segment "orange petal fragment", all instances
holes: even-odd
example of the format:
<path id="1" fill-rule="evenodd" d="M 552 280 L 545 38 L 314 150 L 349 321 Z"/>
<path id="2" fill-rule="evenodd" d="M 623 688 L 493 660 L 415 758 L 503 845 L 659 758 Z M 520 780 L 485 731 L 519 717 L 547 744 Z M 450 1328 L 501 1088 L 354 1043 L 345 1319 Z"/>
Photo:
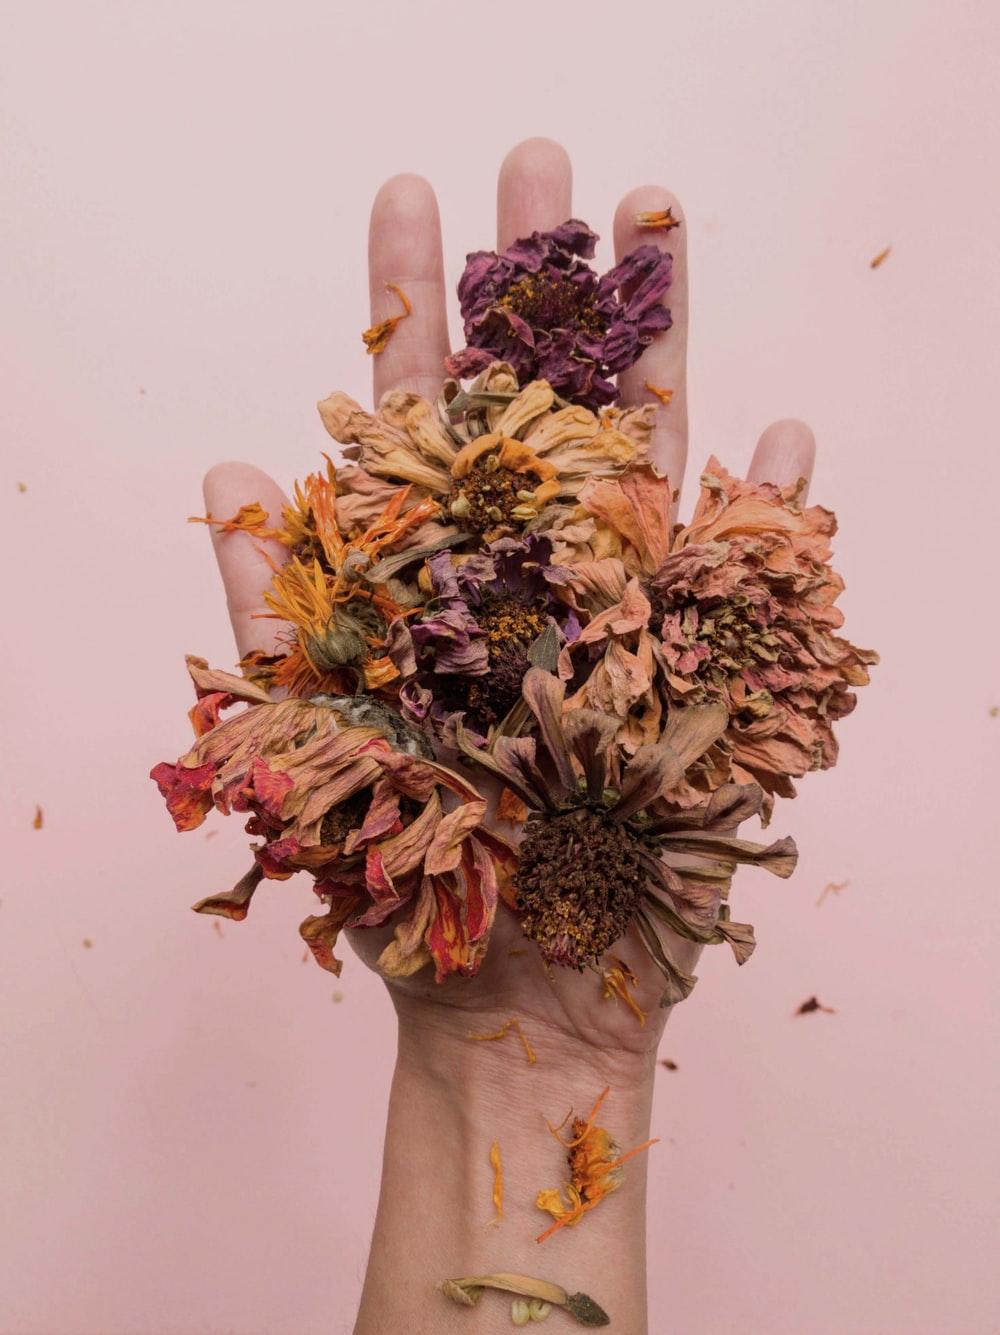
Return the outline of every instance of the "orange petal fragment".
<path id="1" fill-rule="evenodd" d="M 892 247 L 888 246 L 876 255 L 870 262 L 870 269 L 876 269 L 887 259 L 891 252 Z"/>
<path id="2" fill-rule="evenodd" d="M 387 318 L 361 333 L 369 356 L 379 354 L 385 349 L 398 324 L 412 313 L 412 303 L 399 286 L 388 281 L 385 285 L 386 290 L 394 292 L 399 298 L 404 308 L 402 314 Z"/>
<path id="3" fill-rule="evenodd" d="M 206 516 L 190 516 L 187 522 L 198 522 L 217 527 L 221 532 L 226 533 L 241 531 L 249 533 L 259 538 L 271 538 L 280 536 L 280 530 L 268 528 L 269 516 L 258 501 L 243 505 L 229 520 L 220 520 L 213 517 L 210 513 Z"/>
<path id="4" fill-rule="evenodd" d="M 680 226 L 680 220 L 674 217 L 670 208 L 660 210 L 639 212 L 635 218 L 635 225 L 641 228 L 668 231 Z"/>
<path id="5" fill-rule="evenodd" d="M 673 389 L 664 388 L 653 384 L 648 379 L 643 382 L 646 390 L 656 396 L 665 407 L 669 405 L 675 392 Z"/>
<path id="6" fill-rule="evenodd" d="M 526 820 L 528 812 L 526 804 L 509 788 L 504 787 L 497 804 L 497 819 L 507 822 L 521 824 Z"/>
<path id="7" fill-rule="evenodd" d="M 471 1041 L 496 1041 L 504 1039 L 513 1028 L 518 1036 L 524 1049 L 528 1064 L 535 1064 L 537 1058 L 517 1018 L 511 1016 L 497 1032 L 488 1034 L 468 1034 Z"/>
<path id="8" fill-rule="evenodd" d="M 495 1139 L 492 1144 L 489 1156 L 491 1165 L 494 1171 L 494 1180 L 492 1198 L 495 1210 L 495 1217 L 493 1222 L 497 1222 L 503 1218 L 504 1180 L 499 1141 Z"/>
<path id="9" fill-rule="evenodd" d="M 617 999 L 622 1001 L 637 1018 L 641 1026 L 645 1025 L 646 1013 L 641 1009 L 629 990 L 630 985 L 635 986 L 639 980 L 622 959 L 613 957 L 613 966 L 602 971 L 602 999 L 607 1000 Z"/>
<path id="10" fill-rule="evenodd" d="M 40 805 L 36 805 L 35 814 L 33 819 L 32 826 L 34 829 L 39 830 L 43 828 L 44 818 L 43 810 Z"/>

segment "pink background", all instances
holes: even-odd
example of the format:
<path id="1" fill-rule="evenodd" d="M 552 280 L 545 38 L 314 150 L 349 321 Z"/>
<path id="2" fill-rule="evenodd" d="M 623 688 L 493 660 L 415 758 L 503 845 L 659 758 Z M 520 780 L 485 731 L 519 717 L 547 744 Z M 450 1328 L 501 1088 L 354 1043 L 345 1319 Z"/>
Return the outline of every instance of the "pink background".
<path id="1" fill-rule="evenodd" d="M 367 396 L 365 238 L 369 202 L 381 179 L 402 168 L 425 172 L 439 188 L 451 277 L 467 249 L 492 243 L 494 175 L 505 150 L 528 133 L 562 138 L 577 164 L 576 211 L 605 233 L 618 195 L 649 178 L 673 187 L 688 208 L 692 278 L 692 458 L 697 467 L 712 449 L 739 469 L 770 418 L 801 415 L 815 427 L 821 450 L 813 497 L 839 510 L 849 632 L 885 656 L 857 715 L 842 726 L 843 762 L 778 811 L 774 831 L 796 833 L 803 862 L 791 885 L 742 873 L 734 902 L 759 927 L 760 951 L 742 972 L 718 952 L 668 1028 L 653 1128 L 664 1140 L 650 1157 L 653 1331 L 693 1335 L 979 1335 L 1000 1329 L 995 1260 L 996 1102 L 996 754 L 1000 739 L 996 573 L 998 270 L 997 8 L 990 3 L 645 3 L 599 12 L 580 5 L 431 3 L 42 3 L 6 5 L 0 72 L 5 162 L 0 303 L 4 355 L 2 508 L 7 636 L 2 782 L 0 1328 L 5 1335 L 306 1335 L 350 1331 L 373 1213 L 393 1026 L 380 985 L 351 959 L 340 983 L 301 962 L 296 926 L 311 897 L 299 882 L 260 893 L 252 919 L 217 932 L 188 903 L 233 881 L 245 862 L 237 823 L 178 839 L 144 773 L 186 744 L 184 650 L 226 667 L 234 659 L 206 532 L 183 521 L 200 508 L 199 477 L 218 458 L 247 458 L 287 482 L 313 468 L 327 442 L 312 404 L 335 386 Z M 790 1017 L 813 992 L 838 1013 Z M 848 880 L 848 889 L 816 906 L 825 883 Z M 891 242 L 892 256 L 874 273 L 868 259 Z"/>

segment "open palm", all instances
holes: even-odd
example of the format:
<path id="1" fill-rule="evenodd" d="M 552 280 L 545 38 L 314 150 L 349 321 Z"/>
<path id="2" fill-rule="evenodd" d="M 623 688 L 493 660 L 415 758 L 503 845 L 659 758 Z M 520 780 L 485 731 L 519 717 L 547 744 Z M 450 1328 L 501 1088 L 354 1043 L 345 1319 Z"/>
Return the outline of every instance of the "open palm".
<path id="1" fill-rule="evenodd" d="M 508 1015 L 521 1015 L 606 1051 L 647 1050 L 656 1046 L 666 1013 L 656 1008 L 663 981 L 631 932 L 611 950 L 639 976 L 633 995 L 649 1017 L 643 1026 L 622 1002 L 602 999 L 602 985 L 594 973 L 545 968 L 536 947 L 524 938 L 513 916 L 501 905 L 486 960 L 474 980 L 450 979 L 438 986 L 428 970 L 390 984 L 398 1006 L 433 1007 L 471 1027 L 486 1027 Z M 369 276 L 373 325 L 395 312 L 398 302 L 385 285 L 399 283 L 413 300 L 413 314 L 400 324 L 385 350 L 373 359 L 375 402 L 387 391 L 406 388 L 434 399 L 444 377 L 443 362 L 449 351 L 440 223 L 434 191 L 423 178 L 401 174 L 380 189 L 372 209 L 369 239 Z M 689 312 L 686 227 L 678 201 L 665 189 L 649 185 L 629 192 L 619 203 L 614 220 L 616 262 L 638 245 L 652 241 L 673 255 L 673 279 L 668 298 L 674 323 L 618 381 L 624 403 L 655 401 L 646 383 L 673 390 L 669 407 L 659 412 L 653 447 L 653 460 L 679 490 L 686 462 L 688 426 L 686 356 Z M 525 140 L 508 154 L 498 175 L 497 250 L 504 250 L 518 237 L 557 226 L 572 216 L 571 167 L 565 149 L 549 140 Z M 242 533 L 212 535 L 240 656 L 254 649 L 273 651 L 278 624 L 261 616 L 272 572 L 257 543 Z M 814 451 L 812 432 L 801 421 L 781 420 L 764 430 L 754 453 L 748 478 L 783 485 L 811 475 Z M 204 479 L 209 513 L 232 514 L 241 506 L 258 500 L 277 522 L 287 498 L 274 479 L 247 464 L 220 463 Z M 385 929 L 359 929 L 349 933 L 357 954 L 372 966 L 392 933 Z M 635 221 L 637 213 L 668 208 L 682 225 L 666 234 L 639 230 Z M 700 948 L 672 937 L 671 956 L 690 973 Z M 271 558 L 287 559 L 286 549 L 272 543 Z"/>

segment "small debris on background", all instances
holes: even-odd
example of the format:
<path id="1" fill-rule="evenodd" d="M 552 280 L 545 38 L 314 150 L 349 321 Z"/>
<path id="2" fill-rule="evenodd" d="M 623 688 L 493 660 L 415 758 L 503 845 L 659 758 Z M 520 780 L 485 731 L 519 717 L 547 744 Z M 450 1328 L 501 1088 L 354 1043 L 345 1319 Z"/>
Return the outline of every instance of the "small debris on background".
<path id="1" fill-rule="evenodd" d="M 363 332 L 362 337 L 369 355 L 376 355 L 384 350 L 400 322 L 412 313 L 412 303 L 400 287 L 394 283 L 388 282 L 385 285 L 386 290 L 394 292 L 399 298 L 404 308 L 401 314 L 387 318 Z"/>
<path id="2" fill-rule="evenodd" d="M 344 993 L 340 991 L 334 991 L 332 994 L 332 1000 L 334 1004 L 340 1004 L 344 999 Z"/>
<path id="3" fill-rule="evenodd" d="M 635 225 L 642 229 L 669 231 L 680 226 L 680 220 L 674 217 L 670 208 L 660 210 L 639 212 L 635 218 Z"/>
<path id="4" fill-rule="evenodd" d="M 214 838 L 219 832 L 217 829 L 212 829 L 207 831 L 205 836 L 206 840 Z"/>
<path id="5" fill-rule="evenodd" d="M 825 1006 L 820 1003 L 817 997 L 812 996 L 801 1004 L 799 1008 L 794 1012 L 794 1016 L 820 1011 L 830 1014 L 836 1014 L 835 1010 Z"/>
<path id="6" fill-rule="evenodd" d="M 17 482 L 18 491 L 23 494 L 27 492 L 28 489 L 27 484 L 21 481 Z"/>
<path id="7" fill-rule="evenodd" d="M 84 938 L 82 942 L 83 948 L 87 949 L 91 949 L 93 945 L 92 939 L 88 938 Z"/>
<path id="8" fill-rule="evenodd" d="M 994 718 L 1000 717 L 1000 706 L 994 704 L 989 710 L 989 717 Z"/>
<path id="9" fill-rule="evenodd" d="M 537 1058 L 517 1018 L 512 1016 L 497 1032 L 489 1034 L 468 1034 L 471 1041 L 496 1041 L 504 1039 L 509 1032 L 514 1029 L 522 1044 L 529 1064 L 535 1064 Z"/>
<path id="10" fill-rule="evenodd" d="M 666 1059 L 661 1059 L 658 1064 L 668 1070 L 675 1071 L 679 1069 L 677 1063 L 668 1058 Z"/>
<path id="11" fill-rule="evenodd" d="M 147 391 L 144 387 L 140 386 L 138 390 L 138 393 L 143 396 L 147 395 Z"/>
<path id="12" fill-rule="evenodd" d="M 891 252 L 891 246 L 887 246 L 883 251 L 879 252 L 870 262 L 871 269 L 876 269 L 887 259 Z"/>
<path id="13" fill-rule="evenodd" d="M 304 950 L 301 959 L 301 963 L 304 964 L 308 963 L 310 956 L 310 951 L 308 949 Z"/>
<path id="14" fill-rule="evenodd" d="M 217 917 L 213 917 L 212 924 L 213 929 L 219 937 L 224 937 L 224 933 L 220 922 Z"/>
<path id="15" fill-rule="evenodd" d="M 42 807 L 37 804 L 32 824 L 33 829 L 38 830 L 43 829 L 44 819 L 44 815 Z"/>
<path id="16" fill-rule="evenodd" d="M 831 882 L 826 885 L 821 892 L 816 902 L 818 907 L 828 894 L 838 895 L 843 889 L 847 888 L 850 882 L 846 880 L 838 883 Z"/>
<path id="17" fill-rule="evenodd" d="M 675 391 L 673 389 L 665 388 L 652 384 L 649 380 L 645 380 L 644 385 L 647 391 L 651 393 L 659 399 L 664 406 L 669 406 Z"/>

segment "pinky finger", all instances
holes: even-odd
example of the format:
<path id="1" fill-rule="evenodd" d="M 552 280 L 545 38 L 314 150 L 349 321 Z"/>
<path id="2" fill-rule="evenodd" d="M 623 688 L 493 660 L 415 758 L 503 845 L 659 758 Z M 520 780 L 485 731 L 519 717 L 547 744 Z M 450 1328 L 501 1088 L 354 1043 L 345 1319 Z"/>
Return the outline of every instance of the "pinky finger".
<path id="1" fill-rule="evenodd" d="M 275 565 L 283 564 L 288 558 L 287 548 L 273 540 L 260 540 L 244 532 L 225 532 L 212 528 L 212 541 L 226 595 L 229 612 L 239 656 L 258 650 L 268 653 L 274 652 L 278 633 L 286 623 L 268 618 L 264 595 L 269 588 Z M 203 486 L 207 512 L 221 519 L 230 518 L 243 505 L 259 502 L 269 516 L 269 527 L 279 527 L 283 508 L 288 502 L 283 492 L 267 474 L 249 464 L 227 462 L 216 465 L 206 475 Z"/>
<path id="2" fill-rule="evenodd" d="M 792 485 L 801 479 L 805 479 L 804 500 L 807 493 L 815 462 L 815 438 L 810 428 L 803 422 L 796 419 L 783 419 L 769 425 L 761 435 L 754 453 L 748 474 L 748 480 L 755 483 L 768 482 L 781 487 Z"/>

